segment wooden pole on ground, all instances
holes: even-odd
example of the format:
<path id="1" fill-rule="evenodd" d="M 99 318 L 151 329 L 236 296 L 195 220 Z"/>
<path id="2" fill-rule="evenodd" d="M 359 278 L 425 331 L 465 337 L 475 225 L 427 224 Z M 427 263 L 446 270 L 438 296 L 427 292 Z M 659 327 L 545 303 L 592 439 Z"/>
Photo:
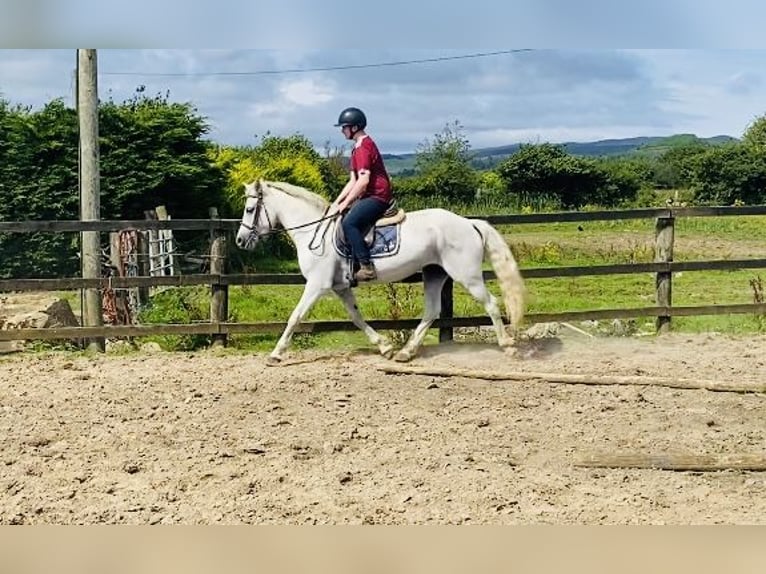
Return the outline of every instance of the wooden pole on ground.
<path id="1" fill-rule="evenodd" d="M 488 380 L 510 380 L 525 381 L 540 380 L 552 383 L 603 385 L 661 386 L 685 389 L 702 389 L 714 391 L 766 393 L 766 383 L 755 381 L 712 381 L 708 380 L 641 376 L 615 375 L 573 374 L 530 372 L 494 372 L 455 368 L 420 367 L 418 366 L 386 364 L 376 367 L 381 371 L 391 374 L 410 374 L 430 376 L 457 377 L 473 378 Z"/>
<path id="2" fill-rule="evenodd" d="M 704 455 L 670 454 L 653 455 L 641 454 L 589 454 L 578 457 L 574 464 L 577 467 L 602 468 L 627 468 L 658 469 L 678 471 L 718 471 L 729 470 L 752 471 L 766 471 L 766 456 L 745 454 L 735 455 Z"/>

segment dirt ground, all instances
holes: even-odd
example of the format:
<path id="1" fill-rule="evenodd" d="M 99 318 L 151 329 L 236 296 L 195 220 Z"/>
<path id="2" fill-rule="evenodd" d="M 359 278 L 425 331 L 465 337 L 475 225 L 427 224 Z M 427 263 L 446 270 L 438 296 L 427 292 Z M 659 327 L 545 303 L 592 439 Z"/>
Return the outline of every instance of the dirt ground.
<path id="1" fill-rule="evenodd" d="M 196 353 L 105 354 L 94 358 L 63 353 L 6 355 L 0 359 L 0 524 L 165 524 L 522 524 L 766 524 L 766 473 L 740 471 L 696 472 L 638 469 L 592 469 L 573 466 L 576 456 L 591 453 L 766 455 L 766 395 L 642 386 L 601 386 L 384 374 L 375 367 L 386 361 L 369 351 L 340 354 L 294 351 L 284 367 L 266 367 L 264 355 L 208 351 Z M 537 372 L 671 376 L 730 381 L 764 379 L 766 338 L 670 335 L 657 338 L 589 338 L 573 333 L 544 339 L 512 358 L 491 345 L 461 343 L 428 346 L 412 365 Z"/>

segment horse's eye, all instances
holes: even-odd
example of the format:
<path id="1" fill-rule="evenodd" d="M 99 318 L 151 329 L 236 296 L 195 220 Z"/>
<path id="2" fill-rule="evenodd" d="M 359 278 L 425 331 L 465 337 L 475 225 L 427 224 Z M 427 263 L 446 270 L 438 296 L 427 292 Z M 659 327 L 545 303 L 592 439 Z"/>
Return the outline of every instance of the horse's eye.
<path id="1" fill-rule="evenodd" d="M 248 213 L 249 214 L 254 212 L 254 208 L 253 207 L 250 207 L 246 208 L 246 213 Z"/>

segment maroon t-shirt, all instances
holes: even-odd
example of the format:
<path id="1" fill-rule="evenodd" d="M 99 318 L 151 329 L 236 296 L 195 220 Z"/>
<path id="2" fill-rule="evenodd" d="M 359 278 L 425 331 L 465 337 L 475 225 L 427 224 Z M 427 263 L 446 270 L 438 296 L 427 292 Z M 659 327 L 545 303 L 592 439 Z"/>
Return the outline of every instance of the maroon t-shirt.
<path id="1" fill-rule="evenodd" d="M 376 145 L 369 136 L 365 136 L 358 143 L 351 152 L 350 168 L 358 178 L 360 170 L 366 170 L 370 172 L 369 185 L 361 197 L 374 197 L 386 202 L 390 202 L 392 198 L 392 193 L 390 179 L 385 168 L 381 155 Z"/>

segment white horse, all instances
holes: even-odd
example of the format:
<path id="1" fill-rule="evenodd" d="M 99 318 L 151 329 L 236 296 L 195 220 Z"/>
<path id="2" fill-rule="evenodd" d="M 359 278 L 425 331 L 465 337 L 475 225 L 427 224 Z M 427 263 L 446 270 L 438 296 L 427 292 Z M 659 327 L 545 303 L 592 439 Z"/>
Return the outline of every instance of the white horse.
<path id="1" fill-rule="evenodd" d="M 399 248 L 397 253 L 376 259 L 377 283 L 397 282 L 422 270 L 424 284 L 425 306 L 423 318 L 403 348 L 396 353 L 388 340 L 376 332 L 362 317 L 358 309 L 348 274 L 349 262 L 333 246 L 337 215 L 325 199 L 301 187 L 286 183 L 261 180 L 245 185 L 246 201 L 243 215 L 236 239 L 238 247 L 248 250 L 254 249 L 260 237 L 282 228 L 289 234 L 296 247 L 300 270 L 306 281 L 303 293 L 269 359 L 271 365 L 281 361 L 296 327 L 319 298 L 332 291 L 341 299 L 353 323 L 366 334 L 371 344 L 376 345 L 383 356 L 405 362 L 415 356 L 430 326 L 440 313 L 442 288 L 448 276 L 464 286 L 473 297 L 482 303 L 495 328 L 498 344 L 505 348 L 514 346 L 515 337 L 507 333 L 495 298 L 488 290 L 483 279 L 482 262 L 486 250 L 500 284 L 507 314 L 514 334 L 523 317 L 525 288 L 517 263 L 502 236 L 487 221 L 465 218 L 445 209 L 427 209 L 408 213 L 399 230 Z"/>

